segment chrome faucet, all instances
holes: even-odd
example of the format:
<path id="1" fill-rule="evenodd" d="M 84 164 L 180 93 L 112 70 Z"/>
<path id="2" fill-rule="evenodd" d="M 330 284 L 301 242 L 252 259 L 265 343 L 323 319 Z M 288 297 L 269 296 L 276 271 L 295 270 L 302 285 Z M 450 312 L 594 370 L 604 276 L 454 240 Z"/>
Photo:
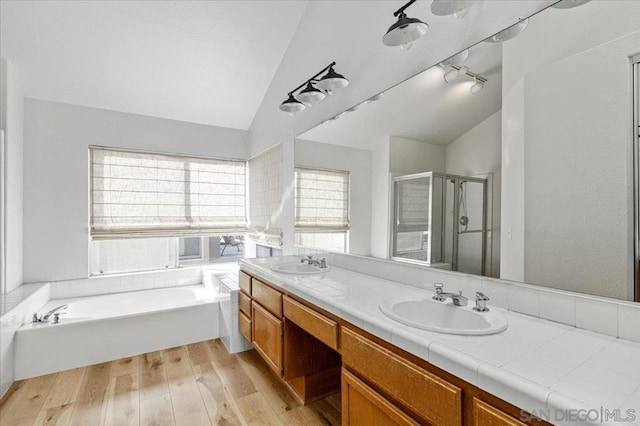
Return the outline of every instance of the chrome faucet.
<path id="1" fill-rule="evenodd" d="M 64 304 L 56 307 L 47 312 L 43 315 L 40 316 L 36 313 L 33 314 L 33 322 L 40 322 L 47 323 L 51 322 L 55 324 L 59 323 L 59 316 L 64 314 L 64 312 L 57 312 L 68 308 L 68 304 Z M 50 319 L 53 317 L 53 320 Z"/>
<path id="2" fill-rule="evenodd" d="M 308 255 L 306 258 L 301 259 L 300 263 L 306 263 L 310 265 L 317 266 L 320 268 L 327 268 L 326 262 L 326 258 L 318 259 L 314 259 L 313 256 Z"/>
<path id="3" fill-rule="evenodd" d="M 443 302 L 448 298 L 450 298 L 455 306 L 467 306 L 469 300 L 464 296 L 462 295 L 462 291 L 459 291 L 459 294 L 451 293 L 444 292 L 442 283 L 435 283 L 434 286 L 436 293 L 431 299 L 438 301 Z"/>
<path id="4" fill-rule="evenodd" d="M 490 309 L 486 306 L 486 302 L 490 300 L 488 297 L 481 292 L 476 292 L 475 308 L 474 306 L 473 310 L 480 312 L 486 312 Z"/>

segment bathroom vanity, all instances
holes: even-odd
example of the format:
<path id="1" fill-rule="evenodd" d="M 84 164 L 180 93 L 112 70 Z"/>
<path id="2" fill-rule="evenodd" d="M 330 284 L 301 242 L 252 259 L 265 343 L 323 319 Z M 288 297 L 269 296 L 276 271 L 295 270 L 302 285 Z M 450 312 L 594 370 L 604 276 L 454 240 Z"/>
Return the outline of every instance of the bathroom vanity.
<path id="1" fill-rule="evenodd" d="M 395 344 L 382 333 L 372 333 L 371 325 L 380 321 L 392 324 L 393 320 L 374 317 L 357 307 L 364 301 L 355 287 L 349 295 L 349 283 L 344 282 L 346 292 L 340 293 L 324 290 L 323 297 L 319 292 L 323 281 L 336 283 L 342 276 L 362 282 L 374 279 L 365 275 L 334 269 L 329 277 L 328 273 L 311 276 L 284 276 L 271 272 L 270 266 L 283 261 L 274 259 L 242 260 L 239 281 L 239 322 L 241 331 L 268 365 L 288 386 L 302 402 L 306 403 L 342 390 L 342 420 L 344 425 L 381 424 L 494 425 L 550 424 L 524 414 L 521 407 L 512 404 L 449 372 L 430 363 L 423 357 Z M 381 290 L 373 282 L 371 292 L 382 295 Z"/>

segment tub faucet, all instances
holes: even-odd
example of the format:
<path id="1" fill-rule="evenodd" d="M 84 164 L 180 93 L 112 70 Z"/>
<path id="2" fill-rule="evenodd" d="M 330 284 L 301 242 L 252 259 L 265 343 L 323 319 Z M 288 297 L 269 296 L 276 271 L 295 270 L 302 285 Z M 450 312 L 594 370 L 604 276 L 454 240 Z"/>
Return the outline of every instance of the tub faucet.
<path id="1" fill-rule="evenodd" d="M 468 299 L 462 295 L 462 291 L 459 291 L 459 294 L 452 293 L 448 293 L 443 291 L 443 283 L 435 283 L 434 286 L 436 293 L 431 299 L 438 301 L 443 302 L 448 298 L 450 298 L 455 306 L 466 306 L 468 303 Z"/>
<path id="2" fill-rule="evenodd" d="M 61 312 L 57 312 L 68 308 L 68 304 L 64 304 L 56 307 L 52 309 L 39 317 L 37 313 L 33 313 L 33 322 L 42 322 L 46 323 L 51 322 L 56 325 L 59 321 L 59 316 L 65 313 Z M 51 317 L 54 319 L 51 321 Z"/>

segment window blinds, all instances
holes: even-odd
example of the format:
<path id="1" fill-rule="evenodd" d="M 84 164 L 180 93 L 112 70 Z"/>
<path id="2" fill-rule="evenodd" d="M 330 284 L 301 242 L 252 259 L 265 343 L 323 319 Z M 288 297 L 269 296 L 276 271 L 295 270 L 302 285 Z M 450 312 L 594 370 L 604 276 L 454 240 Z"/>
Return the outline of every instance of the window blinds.
<path id="1" fill-rule="evenodd" d="M 429 205 L 430 177 L 416 179 L 396 181 L 396 188 L 398 212 L 397 211 L 398 220 L 397 227 L 398 231 L 423 231 L 427 229 L 429 222 Z"/>
<path id="2" fill-rule="evenodd" d="M 318 232 L 347 231 L 349 227 L 349 172 L 334 171 L 300 168 L 295 168 L 295 230 L 299 232 Z"/>
<path id="3" fill-rule="evenodd" d="M 241 161 L 219 160 L 91 148 L 91 234 L 94 239 L 231 233 L 246 231 L 245 175 L 246 163 Z"/>
<path id="4" fill-rule="evenodd" d="M 282 146 L 279 145 L 249 160 L 248 164 L 249 172 L 250 228 L 251 238 L 265 244 L 279 246 L 281 242 L 281 220 L 283 191 L 282 176 Z"/>

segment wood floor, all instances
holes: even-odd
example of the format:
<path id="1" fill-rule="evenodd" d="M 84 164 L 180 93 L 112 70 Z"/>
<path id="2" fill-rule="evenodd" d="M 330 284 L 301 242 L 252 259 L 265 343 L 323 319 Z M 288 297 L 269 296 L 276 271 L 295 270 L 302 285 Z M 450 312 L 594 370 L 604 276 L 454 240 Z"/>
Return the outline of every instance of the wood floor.
<path id="1" fill-rule="evenodd" d="M 195 426 L 206 425 L 340 425 L 340 396 L 337 394 L 302 407 L 253 350 L 237 354 L 229 354 L 220 340 L 216 339 L 48 375 L 16 382 L 0 402 L 0 426 L 34 425 L 147 425 L 151 426 L 178 425 Z"/>

